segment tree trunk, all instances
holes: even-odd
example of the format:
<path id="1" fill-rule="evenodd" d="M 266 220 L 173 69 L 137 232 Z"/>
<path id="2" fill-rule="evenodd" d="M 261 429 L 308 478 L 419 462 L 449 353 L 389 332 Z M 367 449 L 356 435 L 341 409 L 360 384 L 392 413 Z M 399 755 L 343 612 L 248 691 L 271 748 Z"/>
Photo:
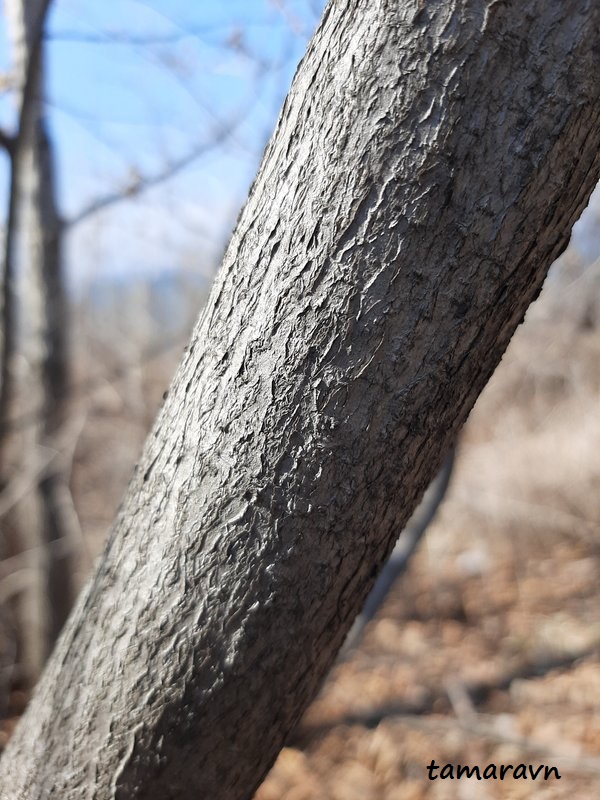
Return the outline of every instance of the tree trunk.
<path id="1" fill-rule="evenodd" d="M 0 765 L 2 800 L 249 798 L 318 687 L 388 553 L 494 368 L 588 199 L 600 172 L 599 4 L 582 0 L 435 1 L 351 0 L 330 3 L 299 70 L 212 292 L 138 467 L 96 572 L 83 594 Z"/>
<path id="2" fill-rule="evenodd" d="M 48 448 L 58 448 L 58 438 L 65 421 L 68 389 L 67 304 L 62 267 L 62 226 L 57 209 L 53 151 L 46 124 L 43 105 L 44 63 L 41 38 L 49 5 L 48 0 L 11 0 L 6 3 L 10 26 L 20 119 L 12 161 L 10 235 L 6 258 L 14 282 L 18 283 L 19 315 L 21 319 L 18 336 L 11 337 L 21 356 L 21 370 L 13 373 L 9 366 L 15 352 L 9 352 L 5 359 L 13 384 L 0 407 L 8 409 L 16 398 L 25 408 L 35 409 L 25 427 L 16 435 L 5 432 L 8 439 L 12 438 L 15 452 L 13 470 L 32 477 L 32 489 L 19 507 L 16 522 L 19 549 L 28 551 L 30 579 L 20 598 L 20 664 L 25 682 L 31 685 L 35 683 L 70 610 L 73 600 L 73 528 L 66 495 L 69 491 L 59 457 L 38 478 L 40 461 Z"/>
<path id="3" fill-rule="evenodd" d="M 34 627 L 22 624 L 22 646 L 21 664 L 26 681 L 30 686 L 36 682 L 74 602 L 74 559 L 77 541 L 69 512 L 69 489 L 60 452 L 65 443 L 59 443 L 67 415 L 68 381 L 68 308 L 62 268 L 62 226 L 56 209 L 53 154 L 44 118 L 40 112 L 23 154 L 20 181 L 22 200 L 21 240 L 24 253 L 19 295 L 23 320 L 20 352 L 23 356 L 18 388 L 26 406 L 35 410 L 21 434 L 21 452 L 17 467 L 26 474 L 39 474 L 39 463 L 46 449 L 56 449 L 60 454 L 32 483 L 31 491 L 20 505 L 18 519 L 23 549 L 37 554 L 39 571 L 36 584 L 26 593 L 32 595 L 27 602 L 37 623 Z"/>

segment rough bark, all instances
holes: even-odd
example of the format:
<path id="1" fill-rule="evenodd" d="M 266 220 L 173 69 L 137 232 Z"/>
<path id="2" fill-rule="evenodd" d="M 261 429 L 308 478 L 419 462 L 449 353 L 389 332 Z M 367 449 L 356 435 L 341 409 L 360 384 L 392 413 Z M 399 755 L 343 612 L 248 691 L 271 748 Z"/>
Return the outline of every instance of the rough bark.
<path id="1" fill-rule="evenodd" d="M 2 800 L 153 798 L 231 800 L 250 797 L 328 669 L 393 542 L 436 470 L 567 238 L 599 175 L 599 4 L 580 0 L 437 1 L 351 0 L 331 3 L 299 69 L 214 287 L 133 479 L 99 566 L 78 604 L 0 765 Z"/>

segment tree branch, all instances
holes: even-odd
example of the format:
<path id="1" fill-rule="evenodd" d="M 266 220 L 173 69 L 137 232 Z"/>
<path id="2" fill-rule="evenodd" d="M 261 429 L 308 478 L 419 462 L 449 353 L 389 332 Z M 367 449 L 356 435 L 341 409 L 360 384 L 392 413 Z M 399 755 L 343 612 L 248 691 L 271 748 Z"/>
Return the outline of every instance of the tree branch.
<path id="1" fill-rule="evenodd" d="M 95 199 L 70 218 L 64 221 L 65 228 L 72 228 L 97 213 L 116 204 L 140 195 L 148 190 L 168 181 L 180 173 L 204 155 L 233 136 L 236 130 L 253 105 L 249 104 L 236 117 L 236 119 L 226 123 L 221 123 L 219 132 L 210 140 L 192 147 L 189 152 L 168 164 L 162 169 L 153 174 L 136 174 L 128 186 L 108 193 Z"/>
<path id="2" fill-rule="evenodd" d="M 92 201 L 64 223 L 66 228 L 72 228 L 97 213 L 111 206 L 136 197 L 154 187 L 169 180 L 174 177 L 215 146 L 219 141 L 201 144 L 182 157 L 169 164 L 162 170 L 152 175 L 135 175 L 131 183 L 126 187 L 109 193 Z"/>

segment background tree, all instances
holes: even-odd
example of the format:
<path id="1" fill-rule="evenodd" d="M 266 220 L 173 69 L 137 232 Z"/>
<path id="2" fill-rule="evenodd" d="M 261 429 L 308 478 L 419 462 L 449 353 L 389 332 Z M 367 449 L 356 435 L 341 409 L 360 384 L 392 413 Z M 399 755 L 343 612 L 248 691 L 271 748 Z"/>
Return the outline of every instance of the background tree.
<path id="1" fill-rule="evenodd" d="M 95 575 L 83 595 L 24 718 L 1 763 L 0 780 L 6 798 L 77 797 L 90 790 L 98 797 L 250 797 L 328 668 L 394 540 L 500 358 L 598 179 L 598 55 L 594 45 L 600 14 L 594 3 L 489 3 L 380 6 L 358 1 L 329 5 L 296 78 L 211 295 L 150 439 Z"/>
<path id="2" fill-rule="evenodd" d="M 22 552 L 19 574 L 11 572 L 11 588 L 5 587 L 5 593 L 14 593 L 20 601 L 20 667 L 26 683 L 33 685 L 70 608 L 74 595 L 75 571 L 80 558 L 80 531 L 70 494 L 69 471 L 71 452 L 67 407 L 74 371 L 68 349 L 71 333 L 65 252 L 69 242 L 66 236 L 89 219 L 124 201 L 128 202 L 188 169 L 204 154 L 232 138 L 256 98 L 252 95 L 226 120 L 213 113 L 214 129 L 152 170 L 130 165 L 126 180 L 96 196 L 64 218 L 59 214 L 55 159 L 48 118 L 53 99 L 48 100 L 45 79 L 46 51 L 54 36 L 48 23 L 50 3 L 9 0 L 5 4 L 12 48 L 12 66 L 9 83 L 16 99 L 17 121 L 14 134 L 7 129 L 0 138 L 11 161 L 5 238 L 2 373 L 0 388 L 0 472 L 4 505 L 17 511 L 3 527 L 12 534 L 4 556 Z M 168 46 L 190 36 L 184 29 L 165 36 L 114 34 L 97 37 L 96 45 L 145 47 L 179 83 L 185 83 L 183 62 L 168 56 Z M 132 350 L 133 361 L 125 372 L 131 378 L 139 376 L 144 344 Z M 230 46 L 251 60 L 252 54 L 240 29 Z M 275 68 L 266 58 L 257 73 L 257 84 Z M 142 389 L 137 385 L 134 413 L 140 416 Z M 139 338 L 139 331 L 119 347 L 125 353 Z M 140 317 L 127 308 L 130 324 L 138 325 Z M 75 34 L 63 34 L 63 40 L 75 41 Z M 141 413 L 143 432 L 148 423 Z M 139 296 L 149 293 L 141 286 Z"/>
<path id="3" fill-rule="evenodd" d="M 6 10 L 11 27 L 18 115 L 17 131 L 12 139 L 6 136 L 11 161 L 8 217 L 5 235 L 2 376 L 0 391 L 0 419 L 5 423 L 13 400 L 27 397 L 37 411 L 19 442 L 19 469 L 33 484 L 27 503 L 19 506 L 19 548 L 29 552 L 28 582 L 22 597 L 22 630 L 20 659 L 26 680 L 34 682 L 69 612 L 74 597 L 70 520 L 63 494 L 70 492 L 57 461 L 40 470 L 40 456 L 44 448 L 56 448 L 64 420 L 68 381 L 67 333 L 67 301 L 63 274 L 61 221 L 57 212 L 53 152 L 43 108 L 44 58 L 42 41 L 50 2 L 7 1 Z M 7 470 L 8 432 L 4 428 L 0 443 L 0 465 L 4 487 L 8 483 Z M 17 335 L 17 281 L 22 331 L 22 336 Z M 18 351 L 22 356 L 22 373 L 15 375 L 15 358 Z"/>

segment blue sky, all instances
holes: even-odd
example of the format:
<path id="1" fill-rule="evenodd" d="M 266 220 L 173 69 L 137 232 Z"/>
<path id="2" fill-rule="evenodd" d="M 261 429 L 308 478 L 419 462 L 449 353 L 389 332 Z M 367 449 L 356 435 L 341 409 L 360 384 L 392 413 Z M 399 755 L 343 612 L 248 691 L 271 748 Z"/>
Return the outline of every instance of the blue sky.
<path id="1" fill-rule="evenodd" d="M 47 109 L 57 154 L 61 211 L 69 220 L 97 198 L 118 191 L 139 175 L 155 175 L 197 148 L 207 150 L 180 174 L 132 201 L 119 203 L 73 227 L 69 237 L 68 256 L 70 275 L 77 285 L 103 274 L 160 270 L 180 266 L 207 272 L 212 268 L 250 183 L 297 64 L 320 15 L 324 0 L 229 0 L 221 2 L 178 0 L 54 0 L 47 35 Z M 0 123 L 9 130 L 14 124 L 14 103 L 6 93 L 0 100 Z M 0 68 L 6 72 L 11 61 L 3 16 L 0 22 Z M 6 162 L 0 168 L 1 187 L 6 188 Z"/>
<path id="2" fill-rule="evenodd" d="M 47 40 L 47 111 L 56 148 L 61 210 L 70 219 L 96 199 L 124 188 L 138 174 L 155 175 L 195 148 L 207 147 L 206 152 L 177 176 L 132 200 L 119 203 L 73 227 L 68 239 L 67 260 L 73 284 L 81 287 L 100 277 L 183 267 L 209 276 L 246 193 L 296 67 L 320 15 L 325 0 L 143 0 L 53 0 Z M 596 192 L 596 217 L 576 230 L 578 246 L 590 257 L 600 256 L 600 237 L 588 234 L 599 227 L 600 195 Z M 14 124 L 14 105 L 9 94 L 0 95 L 0 123 L 9 130 Z M 11 64 L 3 15 L 0 19 L 0 70 L 5 73 Z M 0 188 L 6 193 L 7 164 L 0 157 Z M 225 129 L 230 134 L 215 146 Z"/>

